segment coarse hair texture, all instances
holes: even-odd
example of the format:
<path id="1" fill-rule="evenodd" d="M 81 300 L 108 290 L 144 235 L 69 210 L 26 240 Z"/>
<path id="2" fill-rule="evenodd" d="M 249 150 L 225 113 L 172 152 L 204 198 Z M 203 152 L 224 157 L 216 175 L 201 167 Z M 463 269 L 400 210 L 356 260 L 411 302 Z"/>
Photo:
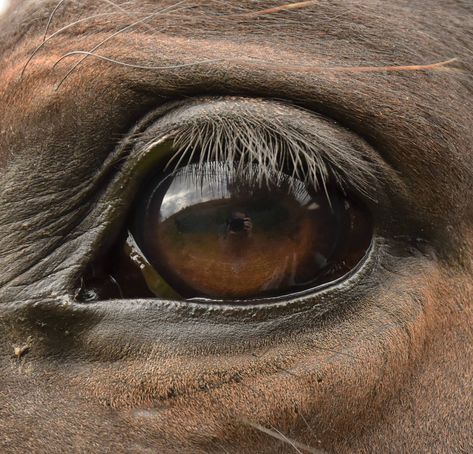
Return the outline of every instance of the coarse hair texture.
<path id="1" fill-rule="evenodd" d="M 291 3 L 268 1 L 223 2 L 215 0 L 193 1 L 132 1 L 92 0 L 81 2 L 74 0 L 62 0 L 22 1 L 14 0 L 12 7 L 22 13 L 13 17 L 13 21 L 1 26 L 0 43 L 8 43 L 8 47 L 0 45 L 0 53 L 7 53 L 12 44 L 34 34 L 42 36 L 41 42 L 33 48 L 23 70 L 40 54 L 48 51 L 49 45 L 67 41 L 68 36 L 74 36 L 75 47 L 92 35 L 98 36 L 96 42 L 90 47 L 68 48 L 56 63 L 71 59 L 75 60 L 67 72 L 58 83 L 58 87 L 90 57 L 132 69 L 157 71 L 197 65 L 212 69 L 212 64 L 220 62 L 237 62 L 247 66 L 271 70 L 316 73 L 324 72 L 349 74 L 448 70 L 454 62 L 461 67 L 469 62 L 464 57 L 464 43 L 469 37 L 455 37 L 455 30 L 468 20 L 469 5 L 458 1 L 436 3 L 437 14 L 432 17 L 423 1 L 401 2 L 390 11 L 380 10 L 378 4 L 372 0 L 343 2 L 304 1 Z M 138 30 L 156 37 L 156 52 L 160 51 L 160 41 L 169 36 L 252 45 L 258 44 L 269 35 L 279 52 L 257 57 L 237 55 L 191 59 L 180 63 L 155 65 L 114 57 L 107 51 L 116 38 Z M 297 42 L 302 56 L 308 51 L 306 61 L 286 61 L 283 56 L 292 50 L 295 35 L 304 36 L 304 41 Z M 416 27 L 409 27 L 409 10 L 416 13 Z M 356 40 L 349 35 L 349 29 L 356 29 Z M 312 61 L 314 48 L 317 50 L 317 61 Z M 451 38 L 459 40 L 456 44 Z"/>

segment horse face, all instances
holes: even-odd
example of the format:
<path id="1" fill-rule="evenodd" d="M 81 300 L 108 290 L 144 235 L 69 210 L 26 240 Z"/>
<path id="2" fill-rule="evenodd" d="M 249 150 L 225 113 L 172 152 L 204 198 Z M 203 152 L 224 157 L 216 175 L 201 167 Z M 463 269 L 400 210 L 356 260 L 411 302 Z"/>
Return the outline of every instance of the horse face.
<path id="1" fill-rule="evenodd" d="M 461 451 L 472 445 L 473 403 L 471 397 L 472 362 L 472 111 L 471 6 L 465 2 L 410 1 L 284 2 L 52 1 L 13 2 L 0 24 L 2 65 L 0 69 L 0 309 L 1 369 L 0 443 L 3 452 L 84 450 L 98 452 L 246 452 Z M 159 168 L 169 138 L 210 156 L 222 144 L 218 161 L 228 162 L 231 144 L 239 143 L 239 160 L 252 153 L 247 167 L 270 175 L 281 166 L 279 150 L 286 149 L 303 176 L 312 168 L 314 185 L 323 167 L 342 189 L 340 197 L 355 193 L 371 226 L 365 253 L 343 273 L 322 285 L 249 300 L 234 297 L 251 288 L 254 272 L 220 285 L 218 265 L 205 275 L 205 291 L 228 292 L 226 300 L 162 296 L 158 291 L 147 297 L 120 284 L 118 295 L 96 292 L 92 299 L 82 298 L 90 268 L 104 262 L 117 248 L 149 173 Z M 259 220 L 239 210 L 230 221 L 240 220 L 246 235 L 257 230 Z M 260 249 L 273 264 L 279 260 L 280 241 Z M 222 242 L 238 230 L 228 220 Z M 176 258 L 168 272 L 196 257 Z M 298 244 L 298 255 L 310 252 L 309 241 Z M 202 247 L 198 260 L 210 251 Z"/>

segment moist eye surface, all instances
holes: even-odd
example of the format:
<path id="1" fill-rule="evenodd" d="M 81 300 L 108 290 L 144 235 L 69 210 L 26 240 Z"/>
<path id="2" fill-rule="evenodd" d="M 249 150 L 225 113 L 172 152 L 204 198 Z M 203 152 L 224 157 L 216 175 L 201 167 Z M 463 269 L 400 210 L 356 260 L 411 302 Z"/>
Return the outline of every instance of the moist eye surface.
<path id="1" fill-rule="evenodd" d="M 89 296 L 91 287 L 94 299 L 146 297 L 159 297 L 175 299 L 204 298 L 218 300 L 239 300 L 275 297 L 297 293 L 335 280 L 352 270 L 363 257 L 371 242 L 372 230 L 368 217 L 361 207 L 333 185 L 317 189 L 289 173 L 279 172 L 261 181 L 257 163 L 240 168 L 231 163 L 209 162 L 189 164 L 167 173 L 161 172 L 150 178 L 140 192 L 127 226 L 127 238 L 119 249 L 119 253 L 108 260 L 103 270 L 95 271 L 92 279 L 88 278 Z"/>

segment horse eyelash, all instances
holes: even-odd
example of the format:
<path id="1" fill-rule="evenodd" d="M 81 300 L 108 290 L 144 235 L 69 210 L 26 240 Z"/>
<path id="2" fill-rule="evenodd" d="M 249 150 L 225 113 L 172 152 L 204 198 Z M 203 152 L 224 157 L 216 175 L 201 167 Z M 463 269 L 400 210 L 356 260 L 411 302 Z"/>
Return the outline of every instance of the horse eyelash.
<path id="1" fill-rule="evenodd" d="M 372 163 L 358 156 L 349 143 L 343 144 L 339 141 L 331 143 L 329 137 L 321 136 L 319 131 L 302 131 L 288 125 L 276 124 L 249 116 L 245 118 L 201 118 L 179 126 L 172 134 L 172 155 L 164 166 L 164 170 L 173 173 L 178 169 L 193 163 L 194 170 L 203 174 L 210 168 L 206 164 L 213 162 L 222 162 L 228 165 L 236 175 L 241 175 L 259 185 L 279 184 L 283 181 L 291 185 L 291 177 L 317 190 L 322 189 L 326 191 L 328 183 L 334 183 L 343 189 L 348 185 L 374 201 L 378 175 Z M 156 142 L 149 142 L 147 149 L 151 151 L 155 146 Z"/>

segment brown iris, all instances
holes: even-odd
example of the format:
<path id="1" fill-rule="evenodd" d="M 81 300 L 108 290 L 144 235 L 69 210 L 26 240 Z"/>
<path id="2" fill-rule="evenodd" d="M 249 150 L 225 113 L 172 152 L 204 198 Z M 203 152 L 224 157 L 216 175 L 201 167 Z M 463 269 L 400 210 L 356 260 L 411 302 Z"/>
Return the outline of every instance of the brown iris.
<path id="1" fill-rule="evenodd" d="M 81 299 L 86 300 L 117 298 L 139 298 L 158 297 L 174 299 L 204 298 L 218 300 L 238 300 L 274 297 L 297 293 L 334 281 L 352 270 L 364 256 L 371 242 L 372 230 L 366 211 L 336 188 L 329 185 L 319 191 L 294 177 L 281 173 L 262 177 L 257 165 L 241 170 L 229 164 L 212 162 L 205 164 L 190 164 L 170 173 L 161 174 L 149 180 L 140 194 L 121 246 L 114 249 L 109 257 L 91 270 L 82 282 Z"/>
<path id="2" fill-rule="evenodd" d="M 192 164 L 150 182 L 143 192 L 141 205 L 137 210 L 130 230 L 146 260 L 174 291 L 185 298 L 202 297 L 217 299 L 239 299 L 274 296 L 297 292 L 335 279 L 350 270 L 362 257 L 370 243 L 371 232 L 364 216 L 353 204 L 336 192 L 329 193 L 312 190 L 301 181 L 287 175 L 276 175 L 268 179 L 257 178 L 257 168 L 242 171 L 221 163 L 209 163 L 204 165 Z"/>

